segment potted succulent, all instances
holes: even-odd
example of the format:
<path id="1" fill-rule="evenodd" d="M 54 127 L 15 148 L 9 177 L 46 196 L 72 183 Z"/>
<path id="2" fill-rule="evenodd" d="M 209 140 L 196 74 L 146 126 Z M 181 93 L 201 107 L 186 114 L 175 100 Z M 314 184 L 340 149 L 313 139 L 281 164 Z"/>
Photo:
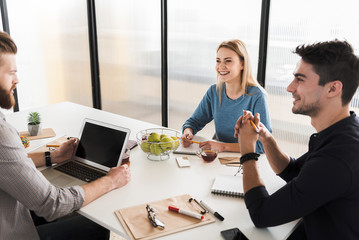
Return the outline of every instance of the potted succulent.
<path id="1" fill-rule="evenodd" d="M 28 116 L 28 127 L 29 135 L 31 136 L 35 136 L 41 134 L 41 121 L 40 114 L 37 112 L 30 112 Z"/>

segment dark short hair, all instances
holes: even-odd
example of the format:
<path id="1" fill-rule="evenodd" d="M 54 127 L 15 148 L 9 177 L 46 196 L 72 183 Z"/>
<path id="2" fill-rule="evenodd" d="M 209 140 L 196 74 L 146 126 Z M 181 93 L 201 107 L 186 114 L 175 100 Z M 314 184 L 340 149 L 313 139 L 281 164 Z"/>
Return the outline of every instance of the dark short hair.
<path id="1" fill-rule="evenodd" d="M 1 32 L 0 30 L 0 56 L 3 54 L 9 54 L 7 53 L 16 54 L 17 52 L 17 47 L 13 40 L 11 38 L 9 34 L 5 32 Z"/>
<path id="2" fill-rule="evenodd" d="M 308 45 L 300 45 L 295 49 L 294 53 L 298 54 L 302 59 L 303 61 L 312 65 L 314 70 L 319 76 L 319 85 L 322 86 L 329 82 L 337 80 L 341 81 L 343 85 L 342 95 L 341 97 L 343 106 L 350 102 L 358 87 L 359 83 L 359 58 L 354 53 L 352 46 L 346 41 L 340 41 L 336 39 L 332 41 L 320 42 Z"/>

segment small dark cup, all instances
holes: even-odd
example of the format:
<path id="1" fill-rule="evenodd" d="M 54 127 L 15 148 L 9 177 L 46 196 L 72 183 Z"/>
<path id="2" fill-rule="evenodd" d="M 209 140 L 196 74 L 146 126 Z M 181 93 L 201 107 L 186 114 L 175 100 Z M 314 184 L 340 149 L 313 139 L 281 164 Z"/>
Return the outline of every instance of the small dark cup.
<path id="1" fill-rule="evenodd" d="M 200 149 L 197 155 L 202 158 L 205 162 L 211 162 L 216 159 L 217 155 L 218 155 L 218 151 L 214 150 L 208 150 Z"/>
<path id="2" fill-rule="evenodd" d="M 124 154 L 123 155 L 121 165 L 128 164 L 126 165 L 130 166 L 130 149 L 127 148 Z"/>

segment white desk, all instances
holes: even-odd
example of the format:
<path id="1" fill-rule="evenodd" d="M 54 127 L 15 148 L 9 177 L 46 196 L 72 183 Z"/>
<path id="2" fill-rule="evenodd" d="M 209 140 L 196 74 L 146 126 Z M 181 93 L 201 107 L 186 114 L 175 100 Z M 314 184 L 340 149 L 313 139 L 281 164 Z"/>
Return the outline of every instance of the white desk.
<path id="1" fill-rule="evenodd" d="M 260 229 L 254 226 L 246 208 L 243 199 L 213 195 L 210 191 L 215 176 L 219 174 L 233 174 L 237 172 L 237 167 L 227 167 L 220 164 L 218 159 L 211 163 L 205 163 L 196 156 L 188 156 L 192 166 L 188 168 L 178 168 L 174 154 L 169 160 L 161 161 L 150 161 L 138 146 L 131 151 L 130 162 L 131 160 L 131 181 L 126 186 L 108 193 L 87 206 L 80 209 L 79 213 L 118 234 L 128 238 L 123 228 L 114 213 L 115 210 L 183 194 L 187 193 L 197 199 L 205 202 L 225 218 L 223 222 L 219 221 L 196 228 L 167 236 L 160 239 L 182 240 L 187 239 L 221 239 L 220 231 L 231 228 L 237 227 L 250 239 L 264 239 L 268 240 L 286 239 L 294 229 L 298 221 L 294 221 L 280 226 Z M 136 133 L 140 130 L 159 126 L 99 110 L 68 102 L 30 110 L 39 112 L 42 116 L 43 128 L 52 127 L 59 138 L 61 135 L 78 136 L 84 118 L 90 118 L 126 127 L 131 129 L 130 139 L 135 139 Z M 285 183 L 272 172 L 263 155 L 259 161 L 260 172 L 269 192 L 272 193 Z M 27 129 L 26 116 L 30 111 L 6 114 L 7 121 L 16 127 L 19 132 Z M 30 142 L 30 149 L 43 145 L 52 140 L 49 138 Z M 220 153 L 224 156 L 236 155 L 232 153 Z"/>

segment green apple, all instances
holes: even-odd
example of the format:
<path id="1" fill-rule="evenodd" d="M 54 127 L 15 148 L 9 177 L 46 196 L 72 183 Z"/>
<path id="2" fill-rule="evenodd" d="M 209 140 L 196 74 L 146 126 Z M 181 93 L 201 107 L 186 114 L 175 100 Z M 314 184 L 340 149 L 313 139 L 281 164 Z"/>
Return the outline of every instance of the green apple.
<path id="1" fill-rule="evenodd" d="M 151 153 L 155 155 L 160 155 L 158 154 L 162 153 L 162 148 L 161 150 L 160 144 L 159 144 L 153 143 L 155 144 L 151 144 L 150 149 Z"/>
<path id="2" fill-rule="evenodd" d="M 173 145 L 173 149 L 176 149 L 179 145 L 180 142 L 178 138 L 174 136 L 170 137 L 174 140 Z"/>
<path id="3" fill-rule="evenodd" d="M 151 151 L 150 148 L 151 144 L 146 140 L 143 140 L 140 146 L 141 146 L 141 149 L 145 152 L 150 152 Z"/>
<path id="4" fill-rule="evenodd" d="M 165 134 L 161 134 L 160 137 L 161 142 L 162 140 L 162 138 L 169 137 Z"/>
<path id="5" fill-rule="evenodd" d="M 152 132 L 148 137 L 148 139 L 147 137 L 148 142 L 160 142 L 160 135 L 158 133 L 154 132 Z"/>
<path id="6" fill-rule="evenodd" d="M 168 151 L 172 149 L 173 147 L 174 142 L 172 138 L 168 137 L 165 137 L 161 139 L 160 145 L 163 151 Z"/>

